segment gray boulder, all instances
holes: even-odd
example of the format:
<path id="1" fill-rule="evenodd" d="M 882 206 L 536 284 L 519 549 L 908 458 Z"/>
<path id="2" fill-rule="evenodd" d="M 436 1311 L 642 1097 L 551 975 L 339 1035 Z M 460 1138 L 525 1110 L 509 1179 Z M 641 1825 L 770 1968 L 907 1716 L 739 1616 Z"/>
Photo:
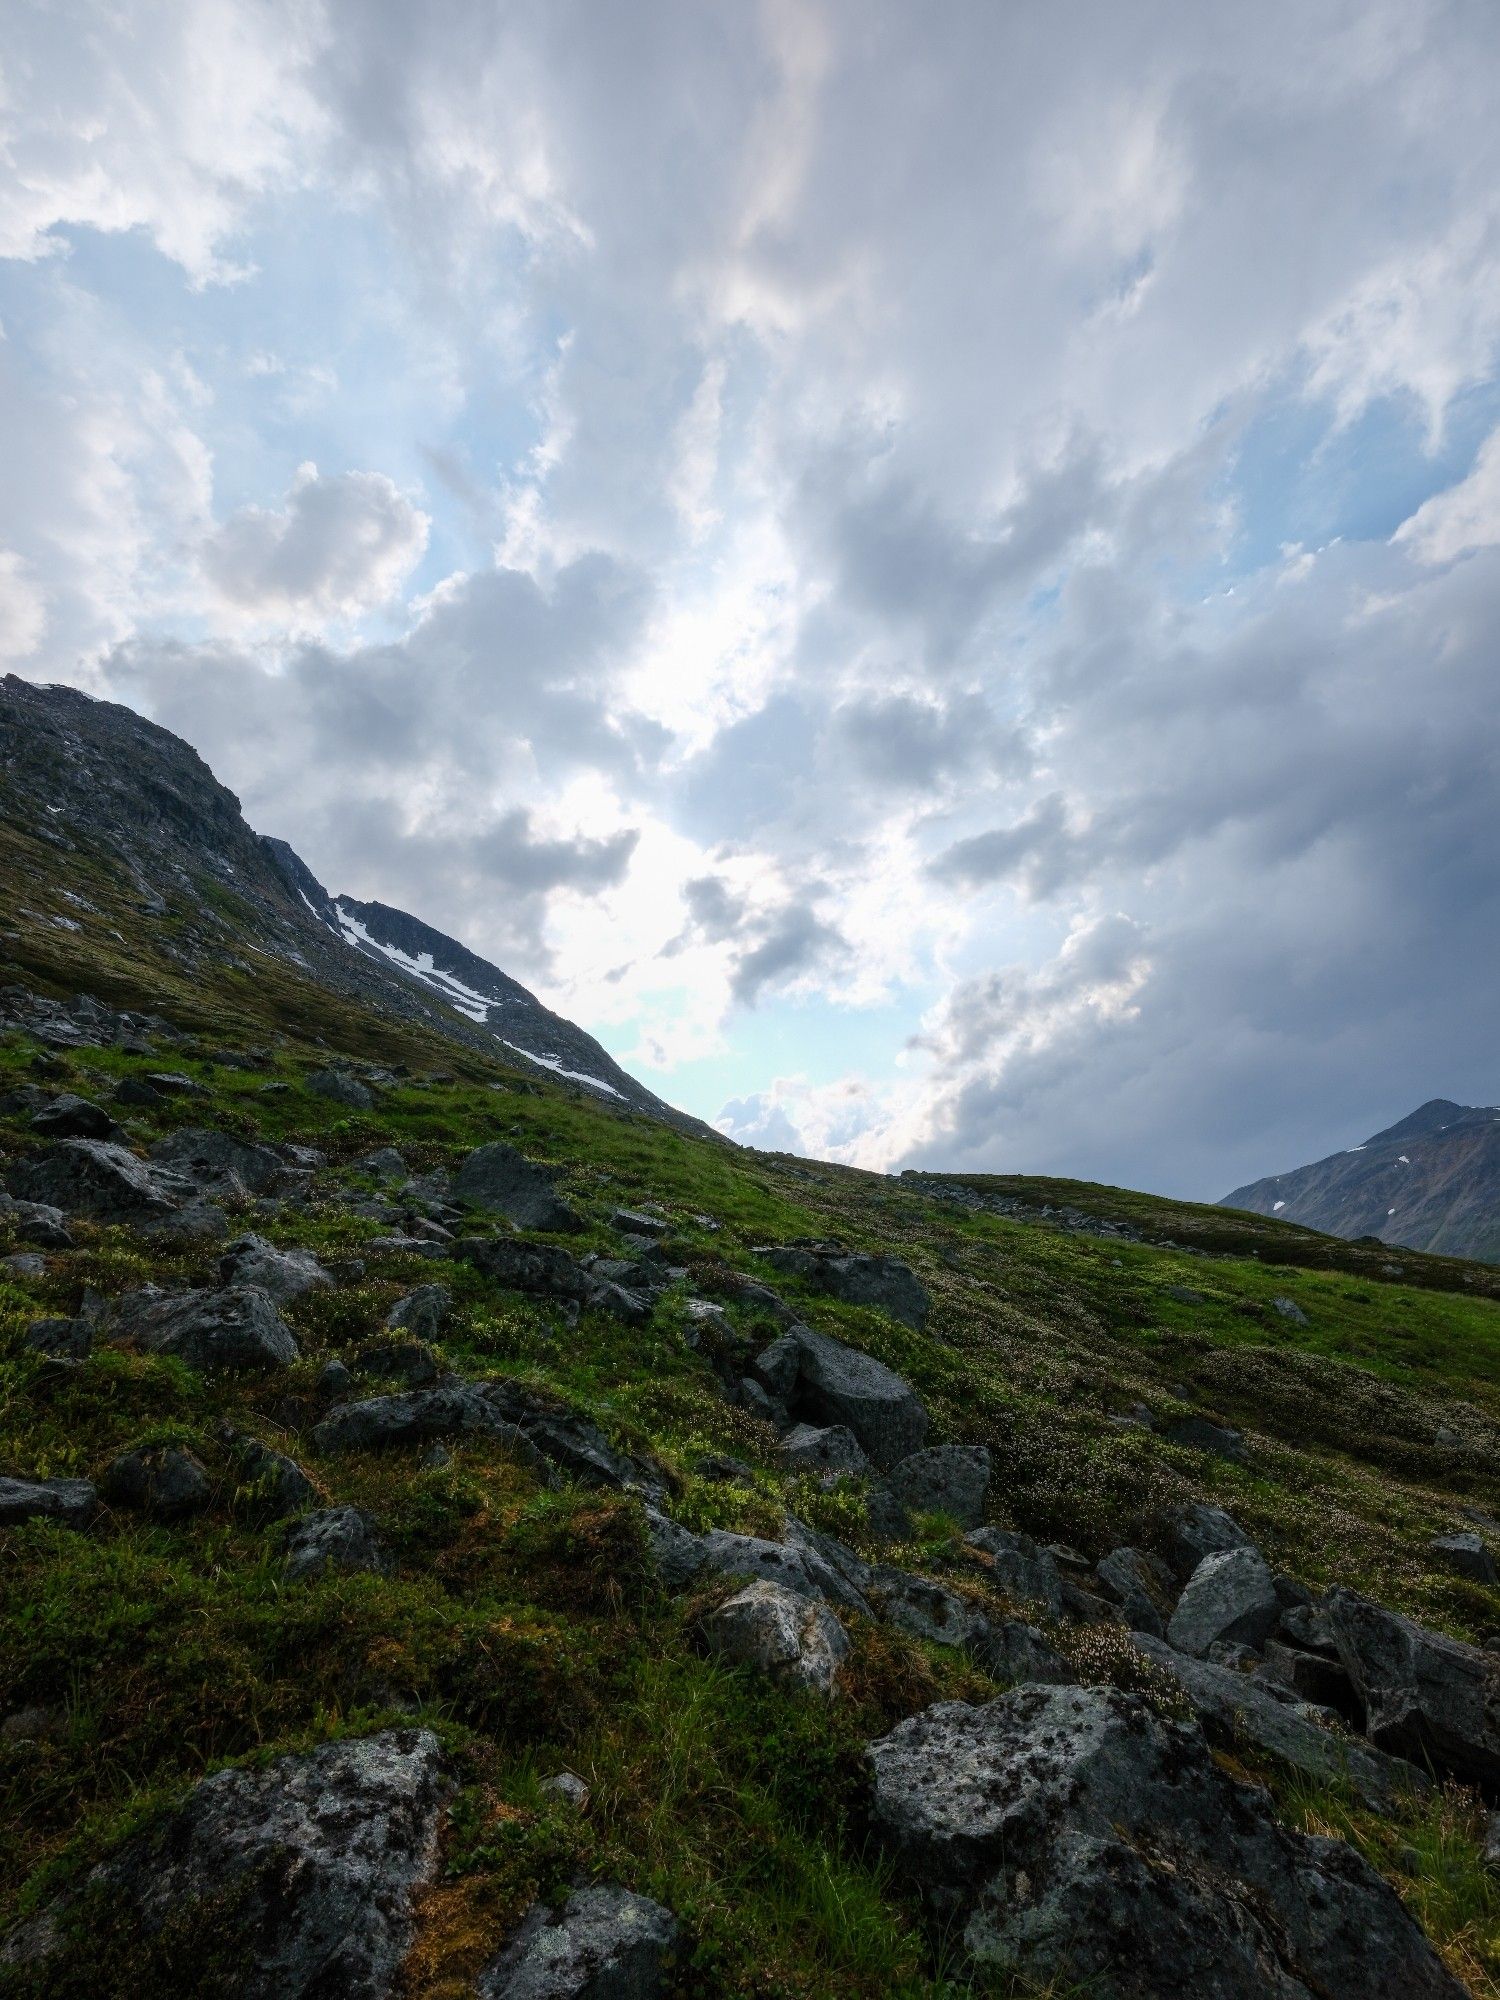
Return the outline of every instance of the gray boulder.
<path id="1" fill-rule="evenodd" d="M 249 1285 L 169 1294 L 149 1286 L 119 1299 L 108 1312 L 103 1330 L 107 1339 L 132 1342 L 150 1353 L 173 1355 L 198 1371 L 256 1372 L 288 1367 L 299 1358 L 296 1341 L 265 1292 Z"/>
<path id="2" fill-rule="evenodd" d="M 487 1435 L 502 1439 L 526 1461 L 541 1469 L 540 1455 L 525 1443 L 516 1425 L 479 1392 L 474 1384 L 454 1380 L 434 1388 L 377 1397 L 334 1407 L 313 1430 L 313 1442 L 321 1452 L 381 1451 L 471 1435 Z"/>
<path id="3" fill-rule="evenodd" d="M 1278 1624 L 1282 1610 L 1269 1569 L 1256 1549 L 1231 1549 L 1204 1557 L 1187 1583 L 1168 1624 L 1167 1639 L 1176 1650 L 1201 1657 L 1216 1643 L 1230 1642 L 1258 1648 Z"/>
<path id="4" fill-rule="evenodd" d="M 75 1239 L 66 1224 L 61 1209 L 49 1204 L 29 1201 L 14 1201 L 7 1195 L 0 1195 L 0 1213 L 8 1216 L 20 1240 L 49 1249 L 64 1249 L 73 1247 Z"/>
<path id="5" fill-rule="evenodd" d="M 969 1651 L 995 1680 L 1014 1683 L 1056 1685 L 1077 1681 L 1077 1673 L 1036 1627 L 1018 1619 L 988 1619 L 969 1642 Z"/>
<path id="6" fill-rule="evenodd" d="M 1309 1322 L 1307 1315 L 1295 1301 L 1287 1297 L 1277 1296 L 1272 1299 L 1272 1305 L 1277 1314 L 1294 1325 L 1307 1326 Z"/>
<path id="7" fill-rule="evenodd" d="M 1492 1791 L 1500 1788 L 1500 1657 L 1437 1633 L 1340 1587 L 1327 1594 L 1322 1607 L 1336 1647 L 1364 1709 L 1367 1736 L 1380 1747 Z"/>
<path id="8" fill-rule="evenodd" d="M 360 1373 L 366 1376 L 398 1381 L 407 1388 L 424 1388 L 437 1381 L 439 1373 L 438 1361 L 432 1349 L 424 1341 L 383 1338 L 362 1344 L 355 1358 Z"/>
<path id="9" fill-rule="evenodd" d="M 61 1093 L 32 1115 L 30 1122 L 32 1131 L 54 1138 L 89 1138 L 122 1142 L 125 1137 L 123 1130 L 107 1111 L 91 1101 L 71 1093 Z"/>
<path id="10" fill-rule="evenodd" d="M 159 1108 L 168 1101 L 167 1095 L 143 1078 L 125 1077 L 117 1085 L 114 1091 L 114 1100 L 120 1104 L 135 1108 Z"/>
<path id="11" fill-rule="evenodd" d="M 76 1530 L 86 1527 L 96 1513 L 98 1496 L 92 1483 L 82 1479 L 64 1478 L 36 1480 L 0 1476 L 0 1526 L 16 1525 L 35 1519 L 49 1519 Z"/>
<path id="12" fill-rule="evenodd" d="M 1170 1672 L 1184 1691 L 1209 1739 L 1232 1751 L 1248 1744 L 1319 1783 L 1345 1783 L 1372 1809 L 1386 1813 L 1404 1793 L 1420 1793 L 1429 1787 L 1426 1775 L 1409 1764 L 1339 1734 L 1303 1714 L 1296 1703 L 1279 1696 L 1259 1680 L 1232 1669 L 1188 1657 L 1162 1641 L 1139 1633 L 1134 1642 L 1141 1653 Z"/>
<path id="13" fill-rule="evenodd" d="M 326 1069 L 310 1074 L 305 1080 L 305 1087 L 310 1093 L 348 1109 L 363 1111 L 373 1109 L 375 1102 L 374 1092 L 346 1071 L 335 1069 Z"/>
<path id="14" fill-rule="evenodd" d="M 792 1471 L 813 1473 L 860 1474 L 868 1469 L 869 1461 L 851 1430 L 841 1425 L 822 1427 L 803 1424 L 795 1426 L 782 1440 L 779 1453 L 782 1463 Z"/>
<path id="15" fill-rule="evenodd" d="M 940 1513 L 954 1519 L 962 1529 L 974 1528 L 982 1521 L 991 1477 L 991 1456 L 987 1448 L 950 1445 L 926 1448 L 906 1457 L 891 1468 L 887 1482 L 900 1502 L 913 1513 Z"/>
<path id="16" fill-rule="evenodd" d="M 753 1582 L 710 1613 L 702 1621 L 702 1636 L 710 1653 L 731 1663 L 749 1666 L 773 1680 L 822 1695 L 831 1694 L 837 1670 L 849 1647 L 843 1627 L 824 1603 L 764 1579 Z"/>
<path id="17" fill-rule="evenodd" d="M 307 1473 L 294 1459 L 259 1440 L 244 1437 L 237 1441 L 233 1461 L 236 1484 L 235 1502 L 237 1509 L 254 1520 L 271 1521 L 301 1512 L 313 1503 L 317 1492 Z"/>
<path id="18" fill-rule="evenodd" d="M 1161 1720 L 1141 1698 L 1107 1688 L 1023 1686 L 981 1708 L 946 1703 L 910 1718 L 870 1747 L 874 1821 L 904 1875 L 922 1888 L 981 1976 L 1087 1992 L 1100 2000 L 1368 2000 L 1371 1994 L 1408 1995 L 1410 2000 L 1459 2000 L 1462 1992 L 1392 1891 L 1344 1842 L 1295 1836 L 1278 1827 L 1261 1792 L 1236 1783 L 1216 1766 L 1197 1727 Z"/>
<path id="19" fill-rule="evenodd" d="M 856 1254 L 825 1246 L 762 1246 L 753 1252 L 780 1273 L 797 1278 L 810 1288 L 846 1303 L 881 1308 L 916 1331 L 924 1326 L 931 1303 L 926 1289 L 908 1264 L 895 1256 Z"/>
<path id="20" fill-rule="evenodd" d="M 871 1609 L 860 1590 L 813 1546 L 765 1539 L 713 1529 L 701 1537 L 705 1568 L 718 1574 L 764 1580 L 781 1585 L 799 1596 L 825 1599 L 867 1616 Z"/>
<path id="21" fill-rule="evenodd" d="M 154 1072 L 148 1074 L 146 1081 L 159 1095 L 172 1098 L 205 1099 L 209 1094 L 208 1087 L 182 1072 Z"/>
<path id="22" fill-rule="evenodd" d="M 387 1573 L 391 1561 L 379 1543 L 372 1517 L 359 1507 L 341 1506 L 308 1514 L 292 1523 L 285 1534 L 286 1574 L 292 1579 L 307 1579 L 329 1571 Z"/>
<path id="23" fill-rule="evenodd" d="M 1479 1535 L 1471 1531 L 1460 1531 L 1434 1537 L 1428 1544 L 1431 1554 L 1453 1573 L 1472 1581 L 1491 1586 L 1500 1583 L 1494 1557 Z"/>
<path id="24" fill-rule="evenodd" d="M 388 1313 L 385 1323 L 389 1330 L 406 1332 L 415 1339 L 429 1341 L 436 1340 L 446 1323 L 451 1307 L 451 1293 L 446 1286 L 438 1283 L 419 1286 L 396 1301 Z"/>
<path id="25" fill-rule="evenodd" d="M 412 1893 L 434 1878 L 444 1808 L 455 1787 L 436 1738 L 430 1732 L 405 1729 L 327 1745 L 307 1754 L 284 1757 L 259 1770 L 224 1770 L 200 1782 L 174 1812 L 89 1873 L 80 1887 L 11 1934 L 5 1955 L 38 1977 L 67 1950 L 62 1916 L 85 1895 L 102 1896 L 148 1936 L 170 1923 L 188 1940 L 196 1910 L 237 1948 L 236 1995 L 254 2000 L 390 2000 L 413 1934 Z M 93 1941 L 86 1936 L 72 1949 L 81 1973 Z"/>
<path id="26" fill-rule="evenodd" d="M 279 1157 L 268 1148 L 213 1129 L 188 1127 L 177 1130 L 150 1147 L 151 1159 L 188 1179 L 198 1189 L 211 1195 L 232 1195 L 241 1190 L 257 1196 L 270 1192 L 286 1172 Z"/>
<path id="27" fill-rule="evenodd" d="M 1190 1503 L 1176 1511 L 1166 1524 L 1164 1553 L 1169 1566 L 1179 1581 L 1186 1581 L 1206 1555 L 1231 1549 L 1252 1547 L 1251 1539 L 1224 1509 L 1205 1503 Z"/>
<path id="28" fill-rule="evenodd" d="M 875 1464 L 890 1467 L 922 1447 L 928 1423 L 926 1408 L 907 1382 L 884 1364 L 832 1337 L 800 1325 L 784 1338 L 792 1342 L 796 1372 L 786 1399 L 791 1416 L 807 1421 L 848 1427 Z M 756 1360 L 756 1374 L 771 1387 L 768 1376 L 784 1377 L 786 1368 L 779 1341 Z"/>
<path id="29" fill-rule="evenodd" d="M 467 1156 L 454 1176 L 453 1191 L 456 1200 L 503 1216 L 519 1228 L 570 1233 L 582 1227 L 580 1218 L 554 1191 L 555 1170 L 532 1161 L 504 1142 L 494 1142 L 481 1146 Z"/>
<path id="30" fill-rule="evenodd" d="M 534 1903 L 512 1940 L 479 1976 L 476 2000 L 655 2000 L 663 1994 L 679 1933 L 676 1919 L 663 1906 L 614 1885 L 593 1885 L 575 1891 L 560 1910 Z"/>
<path id="31" fill-rule="evenodd" d="M 672 1520 L 658 1509 L 648 1504 L 645 1508 L 647 1539 L 652 1560 L 662 1584 L 669 1593 L 676 1594 L 688 1589 L 707 1567 L 708 1555 L 702 1537 Z"/>
<path id="32" fill-rule="evenodd" d="M 520 1292 L 602 1310 L 634 1324 L 650 1316 L 651 1300 L 618 1284 L 595 1276 L 560 1246 L 518 1241 L 506 1238 L 464 1238 L 456 1245 L 456 1254 L 502 1286 Z"/>
<path id="33" fill-rule="evenodd" d="M 299 1248 L 278 1248 L 252 1232 L 229 1244 L 220 1258 L 219 1273 L 222 1284 L 256 1286 L 279 1304 L 287 1302 L 311 1290 L 332 1288 L 334 1279 L 311 1252 Z"/>
<path id="34" fill-rule="evenodd" d="M 382 1181 L 405 1180 L 408 1175 L 408 1168 L 401 1154 L 395 1148 L 387 1146 L 371 1150 L 359 1156 L 350 1163 L 351 1171 Z"/>
<path id="35" fill-rule="evenodd" d="M 171 1216 L 193 1192 L 188 1183 L 143 1161 L 122 1146 L 105 1140 L 65 1139 L 17 1162 L 7 1179 L 11 1193 L 21 1199 L 52 1206 L 66 1215 L 84 1215 L 103 1222 L 140 1223 Z"/>
<path id="36" fill-rule="evenodd" d="M 1163 1565 L 1147 1554 L 1127 1547 L 1113 1551 L 1099 1562 L 1096 1569 L 1097 1580 L 1106 1598 L 1118 1606 L 1130 1630 L 1162 1639 L 1175 1596 L 1171 1578 Z"/>
<path id="37" fill-rule="evenodd" d="M 1028 1536 L 994 1527 L 976 1528 L 965 1537 L 966 1545 L 988 1558 L 993 1583 L 1007 1598 L 1040 1605 L 1051 1618 L 1061 1617 L 1064 1607 L 1063 1580 L 1055 1557 Z"/>
<path id="38" fill-rule="evenodd" d="M 1164 1434 L 1169 1442 L 1175 1446 L 1216 1456 L 1235 1463 L 1243 1462 L 1246 1454 L 1244 1437 L 1240 1431 L 1217 1423 L 1208 1418 L 1195 1414 L 1174 1420 L 1166 1426 Z"/>
<path id="39" fill-rule="evenodd" d="M 942 1645 L 967 1646 L 985 1630 L 989 1622 L 981 1609 L 935 1580 L 886 1565 L 877 1565 L 872 1569 L 869 1587 L 869 1602 L 880 1619 L 927 1641 Z"/>
<path id="40" fill-rule="evenodd" d="M 122 1453 L 113 1460 L 100 1481 L 101 1494 L 110 1505 L 125 1508 L 162 1520 L 176 1520 L 203 1510 L 209 1503 L 213 1486 L 203 1466 L 191 1453 L 178 1447 L 144 1447 Z"/>

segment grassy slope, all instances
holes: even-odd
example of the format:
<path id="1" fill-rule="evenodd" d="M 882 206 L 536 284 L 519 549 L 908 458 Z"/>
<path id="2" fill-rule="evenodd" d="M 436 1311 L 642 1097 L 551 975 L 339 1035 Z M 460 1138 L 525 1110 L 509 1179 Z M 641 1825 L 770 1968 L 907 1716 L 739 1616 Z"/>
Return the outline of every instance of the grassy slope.
<path id="1" fill-rule="evenodd" d="M 698 1292 L 709 1295 L 767 1239 L 830 1234 L 909 1257 L 935 1295 L 926 1336 L 872 1313 L 809 1300 L 806 1316 L 901 1368 L 927 1397 L 937 1437 L 985 1441 L 995 1452 L 997 1517 L 1097 1555 L 1125 1540 L 1150 1544 L 1167 1506 L 1194 1494 L 1229 1505 L 1278 1563 L 1315 1584 L 1343 1579 L 1465 1637 L 1500 1628 L 1500 1594 L 1435 1572 L 1423 1546 L 1466 1502 L 1500 1510 L 1500 1308 L 1484 1298 L 1337 1268 L 1289 1270 L 1248 1254 L 1280 1227 L 1246 1221 L 1242 1255 L 1206 1258 L 960 1213 L 872 1175 L 744 1155 L 617 1114 L 405 1029 L 324 1008 L 279 972 L 220 996 L 158 1001 L 213 1046 L 286 1032 L 253 1074 L 173 1051 L 213 1100 L 136 1118 L 142 1143 L 174 1123 L 203 1121 L 321 1145 L 333 1159 L 313 1211 L 276 1219 L 265 1233 L 318 1249 L 342 1283 L 289 1309 L 306 1358 L 273 1383 L 215 1387 L 174 1364 L 104 1350 L 66 1379 L 20 1346 L 30 1317 L 76 1309 L 82 1289 L 209 1274 L 206 1253 L 165 1254 L 120 1231 L 89 1231 L 40 1278 L 0 1284 L 0 1468 L 24 1473 L 97 1475 L 117 1450 L 151 1437 L 187 1442 L 222 1482 L 214 1509 L 180 1528 L 149 1527 L 117 1514 L 83 1538 L 40 1526 L 7 1534 L 0 1549 L 0 1715 L 34 1703 L 61 1711 L 43 1741 L 0 1740 L 0 1923 L 211 1766 L 418 1714 L 446 1732 L 465 1775 L 443 1888 L 431 1899 L 409 1973 L 412 1993 L 452 1994 L 536 1887 L 559 1887 L 579 1868 L 609 1872 L 673 1904 L 695 1940 L 685 1991 L 748 1994 L 943 1993 L 942 1965 L 863 1832 L 859 1746 L 902 1715 L 938 1697 L 989 1695 L 993 1685 L 951 1655 L 872 1629 L 858 1632 L 844 1699 L 827 1707 L 773 1693 L 704 1660 L 693 1643 L 694 1602 L 669 1604 L 651 1586 L 633 1502 L 581 1491 L 547 1492 L 490 1446 L 457 1449 L 449 1466 L 421 1470 L 413 1457 L 319 1460 L 306 1439 L 318 1367 L 376 1329 L 399 1291 L 436 1274 L 424 1260 L 368 1255 L 379 1228 L 337 1199 L 337 1162 L 389 1141 L 419 1170 L 499 1135 L 563 1166 L 566 1187 L 587 1213 L 652 1198 L 670 1211 Z M 586 1316 L 577 1336 L 562 1335 L 549 1314 L 454 1266 L 458 1310 L 443 1351 L 463 1371 L 517 1373 L 586 1407 L 622 1442 L 655 1450 L 679 1486 L 672 1510 L 689 1524 L 774 1528 L 785 1505 L 858 1543 L 860 1496 L 787 1485 L 775 1472 L 773 1436 L 721 1402 L 669 1299 L 645 1332 Z M 1478 1992 L 1500 1992 L 1495 1902 L 1479 1864 L 1474 1804 L 1454 1795 L 1400 1826 L 1353 1819 L 1335 1797 L 1281 1788 L 1299 1823 L 1350 1831 L 1396 1880 Z M 218 1429 L 225 1420 L 291 1448 L 334 1500 L 368 1505 L 399 1562 L 396 1575 L 284 1583 L 276 1538 L 236 1491 Z M 107 1986 L 81 1967 L 78 1992 L 232 1991 L 208 1926 L 150 1955 L 116 1942 Z M 267 1098 L 260 1085 L 327 1059 L 305 1039 L 313 1022 L 320 1041 L 414 1069 L 371 1115 L 353 1116 L 299 1089 Z M 1250 1464 L 1233 1467 L 1106 1421 L 1137 1398 L 1168 1415 L 1183 1396 L 1252 1432 Z M 92 1094 L 163 1061 L 90 1050 L 65 1059 L 61 1081 Z M 983 1591 L 982 1574 L 935 1520 L 903 1558 Z M 595 1800 L 583 1820 L 544 1800 L 536 1781 L 563 1762 L 590 1779 Z M 716 1484 L 694 1469 L 708 1451 L 731 1452 L 754 1468 L 748 1481 Z M 4 1068 L 29 1076 L 32 1044 L 0 1046 Z M 1269 1304 L 1289 1294 L 1310 1322 L 1291 1326 Z M 29 1143 L 14 1120 L 0 1134 L 10 1151 Z M 138 997 L 139 972 L 125 968 L 118 997 Z"/>

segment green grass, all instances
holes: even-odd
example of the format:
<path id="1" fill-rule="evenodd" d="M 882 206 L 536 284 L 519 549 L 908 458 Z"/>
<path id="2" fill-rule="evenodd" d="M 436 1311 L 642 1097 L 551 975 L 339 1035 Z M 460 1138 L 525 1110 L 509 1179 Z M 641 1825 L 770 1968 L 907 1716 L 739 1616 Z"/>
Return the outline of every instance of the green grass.
<path id="1" fill-rule="evenodd" d="M 861 1626 L 840 1701 L 790 1700 L 702 1657 L 695 1600 L 668 1602 L 651 1581 L 635 1502 L 597 1493 L 546 1490 L 494 1445 L 465 1446 L 428 1471 L 411 1456 L 321 1458 L 309 1443 L 318 1368 L 376 1333 L 399 1292 L 436 1275 L 425 1259 L 372 1253 L 381 1224 L 348 1211 L 349 1161 L 391 1143 L 421 1172 L 498 1137 L 554 1164 L 587 1225 L 574 1248 L 605 1247 L 611 1208 L 659 1202 L 688 1275 L 643 1329 L 587 1313 L 574 1333 L 542 1305 L 504 1294 L 464 1263 L 440 1268 L 456 1299 L 441 1358 L 464 1374 L 512 1374 L 587 1411 L 621 1445 L 659 1459 L 684 1522 L 774 1533 L 786 1507 L 871 1550 L 859 1485 L 829 1495 L 777 1472 L 774 1434 L 723 1402 L 706 1363 L 685 1341 L 682 1297 L 726 1295 L 729 1272 L 756 1272 L 755 1246 L 805 1234 L 907 1256 L 935 1301 L 926 1332 L 774 1282 L 809 1317 L 906 1373 L 930 1405 L 934 1437 L 984 1441 L 994 1450 L 996 1518 L 1097 1555 L 1127 1539 L 1149 1548 L 1182 1498 L 1207 1496 L 1234 1510 L 1274 1561 L 1317 1585 L 1337 1577 L 1467 1638 L 1500 1628 L 1500 1594 L 1437 1571 L 1425 1545 L 1467 1503 L 1500 1509 L 1500 1306 L 1435 1261 L 1402 1253 L 1402 1281 L 1338 1263 L 1272 1263 L 1277 1224 L 1238 1218 L 1221 1255 L 1096 1239 L 946 1207 L 907 1183 L 743 1153 L 605 1108 L 403 1025 L 323 1013 L 314 1046 L 294 1023 L 314 1002 L 279 974 L 268 995 L 193 1000 L 192 1040 L 143 1056 L 89 1049 L 53 1062 L 48 1083 L 104 1098 L 122 1076 L 170 1066 L 200 1079 L 210 1096 L 125 1116 L 136 1144 L 195 1122 L 322 1149 L 308 1209 L 236 1219 L 323 1256 L 340 1285 L 288 1309 L 304 1358 L 270 1383 L 210 1384 L 177 1364 L 101 1347 L 80 1369 L 61 1371 L 23 1348 L 29 1321 L 144 1282 L 207 1282 L 216 1256 L 86 1226 L 38 1279 L 0 1275 L 0 1464 L 10 1472 L 97 1477 L 117 1451 L 146 1440 L 186 1444 L 217 1482 L 209 1512 L 173 1528 L 108 1513 L 86 1536 L 38 1525 L 0 1536 L 0 1716 L 35 1704 L 52 1712 L 41 1738 L 0 1737 L 0 1921 L 39 1902 L 213 1767 L 416 1716 L 442 1732 L 464 1781 L 411 1965 L 411 1994 L 454 1994 L 533 1895 L 583 1871 L 626 1881 L 677 1909 L 691 1941 L 684 1993 L 951 1996 L 964 1989 L 865 1830 L 861 1745 L 927 1701 L 995 1692 L 959 1657 Z M 1275 1781 L 1289 1819 L 1337 1828 L 1386 1870 L 1477 1993 L 1499 1993 L 1500 1949 L 1474 1802 L 1452 1794 L 1404 1821 L 1373 1824 L 1339 1800 Z M 394 1574 L 287 1583 L 278 1536 L 241 1493 L 225 1425 L 290 1449 L 332 1501 L 369 1507 L 396 1562 Z M 1109 1421 L 1138 1400 L 1160 1419 L 1204 1409 L 1247 1430 L 1247 1463 L 1236 1467 Z M 332 1051 L 410 1070 L 354 1116 L 300 1087 Z M 180 1992 L 183 1963 L 208 1993 L 225 1970 L 119 1943 L 113 1992 Z M 984 1568 L 935 1521 L 903 1556 L 982 1597 Z M 594 1794 L 582 1819 L 547 1799 L 538 1781 L 566 1763 Z M 0 1040 L 0 1094 L 33 1076 L 34 1045 Z M 22 1114 L 0 1114 L 0 1142 L 13 1155 L 32 1146 Z M 733 1454 L 749 1473 L 725 1483 L 698 1469 L 706 1453 Z M 1173 1204 L 1147 1203 L 1162 1234 L 1194 1240 Z M 213 1047 L 258 1049 L 254 1072 L 211 1062 Z M 729 1316 L 752 1341 L 775 1330 L 732 1303 Z M 1308 1324 L 1282 1319 L 1274 1298 L 1295 1298 Z M 1100 1649 L 1100 1674 L 1130 1671 Z"/>

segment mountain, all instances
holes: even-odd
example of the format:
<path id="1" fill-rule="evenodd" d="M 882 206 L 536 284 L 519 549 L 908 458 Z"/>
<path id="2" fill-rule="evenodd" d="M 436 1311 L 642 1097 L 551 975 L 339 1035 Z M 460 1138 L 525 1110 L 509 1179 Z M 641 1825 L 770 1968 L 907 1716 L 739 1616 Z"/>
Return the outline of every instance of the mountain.
<path id="1" fill-rule="evenodd" d="M 130 710 L 62 686 L 42 687 L 8 675 L 0 683 L 0 828 L 10 837 L 17 881 L 32 888 L 12 905 L 8 941 L 13 959 L 54 961 L 62 936 L 97 930 L 118 942 L 123 956 L 160 955 L 185 972 L 258 976 L 270 959 L 333 991 L 408 1020 L 420 1020 L 470 1047 L 494 1049 L 615 1105 L 702 1134 L 710 1128 L 670 1106 L 626 1073 L 591 1035 L 544 1007 L 524 986 L 447 935 L 388 905 L 330 895 L 288 843 L 252 832 L 232 794 L 187 743 Z M 65 874 L 71 883 L 54 888 L 49 905 L 47 882 Z"/>
<path id="2" fill-rule="evenodd" d="M 1436 1098 L 1387 1129 L 1315 1163 L 1250 1183 L 1225 1196 L 1221 1205 L 1298 1223 L 1345 1238 L 1375 1237 L 1387 1243 L 1447 1255 L 1500 1263 L 1500 1106 L 1468 1106 Z"/>
<path id="3" fill-rule="evenodd" d="M 1435 2000 L 1500 1994 L 1491 1812 L 1500 1787 L 1500 1268 L 1344 1240 L 1262 1216 L 1031 1176 L 880 1175 L 738 1148 L 671 1115 L 495 968 L 397 910 L 329 895 L 288 848 L 260 838 L 187 746 L 122 709 L 7 682 L 0 705 L 0 1995 L 5 2000 L 521 2000 L 937 2000 L 1020 1993 Z"/>

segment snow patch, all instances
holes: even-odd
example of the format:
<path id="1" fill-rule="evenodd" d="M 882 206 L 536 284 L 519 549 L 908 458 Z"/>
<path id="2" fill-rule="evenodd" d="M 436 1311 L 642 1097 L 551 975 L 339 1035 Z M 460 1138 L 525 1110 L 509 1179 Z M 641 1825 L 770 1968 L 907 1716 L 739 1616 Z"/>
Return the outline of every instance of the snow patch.
<path id="1" fill-rule="evenodd" d="M 1360 1153 L 1367 1149 L 1365 1145 L 1360 1145 L 1346 1150 L 1350 1154 Z"/>
<path id="2" fill-rule="evenodd" d="M 1403 1155 L 1398 1157 L 1398 1164 L 1411 1164 L 1408 1156 Z"/>
<path id="3" fill-rule="evenodd" d="M 618 1098 L 623 1098 L 623 1093 L 606 1081 L 590 1074 L 566 1068 L 560 1058 L 536 1054 L 505 1038 L 501 1038 L 504 1046 L 522 1055 L 532 1062 L 547 1069 L 565 1079 L 577 1082 L 602 1091 Z"/>
<path id="4" fill-rule="evenodd" d="M 1273 1213 L 1281 1210 L 1286 1205 L 1284 1200 L 1278 1200 L 1273 1205 Z"/>
<path id="5" fill-rule="evenodd" d="M 374 939 L 363 924 L 346 911 L 340 901 L 333 904 L 345 940 L 355 948 L 379 953 L 408 974 L 422 981 L 449 1004 L 475 1022 L 485 1024 L 491 1007 L 500 1004 L 497 996 L 481 994 L 436 964 L 431 953 L 407 954 L 398 947 Z"/>

